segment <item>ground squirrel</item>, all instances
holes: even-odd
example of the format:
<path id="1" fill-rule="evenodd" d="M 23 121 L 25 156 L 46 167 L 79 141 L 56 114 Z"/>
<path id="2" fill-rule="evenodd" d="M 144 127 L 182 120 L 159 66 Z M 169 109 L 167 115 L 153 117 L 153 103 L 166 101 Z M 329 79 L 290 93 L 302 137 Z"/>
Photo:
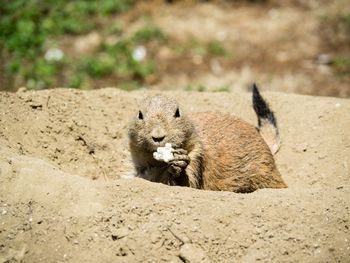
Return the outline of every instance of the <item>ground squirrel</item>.
<path id="1" fill-rule="evenodd" d="M 252 192 L 260 188 L 286 188 L 285 184 L 275 165 L 273 154 L 277 152 L 280 142 L 275 116 L 261 96 L 255 84 L 253 84 L 253 106 L 258 118 L 258 129 L 233 115 L 211 112 L 205 112 L 186 115 L 180 109 L 175 99 L 162 96 L 147 97 L 141 104 L 139 110 L 129 128 L 129 144 L 132 158 L 137 176 L 155 182 L 159 182 L 170 185 L 187 186 L 200 189 L 230 191 L 243 193 Z M 166 143 L 170 143 L 174 149 L 173 153 L 174 159 L 168 162 L 156 160 L 153 156 L 158 147 L 163 147 Z"/>

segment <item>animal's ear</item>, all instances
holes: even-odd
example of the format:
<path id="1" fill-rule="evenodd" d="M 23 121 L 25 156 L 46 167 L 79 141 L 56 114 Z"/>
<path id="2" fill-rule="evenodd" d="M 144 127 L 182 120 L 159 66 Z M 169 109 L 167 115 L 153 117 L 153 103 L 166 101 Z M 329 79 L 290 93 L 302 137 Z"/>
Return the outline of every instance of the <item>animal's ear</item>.
<path id="1" fill-rule="evenodd" d="M 176 118 L 180 117 L 180 112 L 178 107 L 175 112 L 174 117 Z"/>
<path id="2" fill-rule="evenodd" d="M 139 111 L 138 114 L 138 119 L 143 120 L 143 115 L 141 111 Z"/>

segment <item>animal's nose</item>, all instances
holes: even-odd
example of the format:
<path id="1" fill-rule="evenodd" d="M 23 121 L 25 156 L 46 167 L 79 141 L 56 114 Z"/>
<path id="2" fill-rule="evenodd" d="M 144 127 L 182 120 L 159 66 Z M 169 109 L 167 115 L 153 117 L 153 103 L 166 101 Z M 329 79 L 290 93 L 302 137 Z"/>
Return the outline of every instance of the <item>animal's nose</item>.
<path id="1" fill-rule="evenodd" d="M 166 135 L 165 130 L 159 125 L 158 125 L 152 130 L 151 135 L 151 136 L 154 142 L 158 143 L 163 141 Z"/>
<path id="2" fill-rule="evenodd" d="M 155 142 L 162 142 L 164 140 L 165 136 L 152 136 L 152 138 L 154 141 Z"/>

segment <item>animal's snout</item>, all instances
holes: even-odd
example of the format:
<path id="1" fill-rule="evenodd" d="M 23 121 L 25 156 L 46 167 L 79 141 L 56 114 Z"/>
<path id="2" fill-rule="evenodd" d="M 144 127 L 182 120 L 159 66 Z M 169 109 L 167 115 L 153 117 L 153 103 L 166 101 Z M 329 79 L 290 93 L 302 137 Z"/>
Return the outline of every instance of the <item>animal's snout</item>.
<path id="1" fill-rule="evenodd" d="M 154 142 L 159 143 L 163 141 L 165 139 L 166 135 L 165 131 L 162 127 L 158 126 L 159 127 L 154 128 L 152 132 L 151 131 L 151 136 Z"/>
<path id="2" fill-rule="evenodd" d="M 161 136 L 157 137 L 152 136 L 152 138 L 154 141 L 155 142 L 162 142 L 164 140 L 165 136 Z"/>

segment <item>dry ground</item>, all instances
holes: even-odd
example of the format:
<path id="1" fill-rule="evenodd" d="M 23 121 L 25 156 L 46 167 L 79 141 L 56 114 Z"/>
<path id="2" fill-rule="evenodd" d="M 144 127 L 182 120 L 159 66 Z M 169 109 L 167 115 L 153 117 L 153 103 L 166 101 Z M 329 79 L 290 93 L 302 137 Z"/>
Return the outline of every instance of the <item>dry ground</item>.
<path id="1" fill-rule="evenodd" d="M 82 91 L 59 89 L 34 92 L 0 93 L 0 262 L 206 262 L 349 262 L 350 254 L 350 180 L 349 176 L 350 156 L 350 101 L 345 99 L 291 95 L 267 92 L 263 94 L 276 112 L 279 123 L 283 145 L 276 157 L 278 167 L 289 188 L 280 190 L 266 189 L 249 194 L 204 191 L 178 187 L 171 187 L 138 179 L 120 179 L 129 169 L 126 128 L 128 121 L 136 111 L 136 101 L 144 95 L 142 91 L 129 93 L 110 88 L 91 91 Z M 256 122 L 250 103 L 250 94 L 245 92 L 219 93 L 204 93 L 173 91 L 166 94 L 176 97 L 186 111 L 214 110 L 234 113 L 252 123 Z"/>

